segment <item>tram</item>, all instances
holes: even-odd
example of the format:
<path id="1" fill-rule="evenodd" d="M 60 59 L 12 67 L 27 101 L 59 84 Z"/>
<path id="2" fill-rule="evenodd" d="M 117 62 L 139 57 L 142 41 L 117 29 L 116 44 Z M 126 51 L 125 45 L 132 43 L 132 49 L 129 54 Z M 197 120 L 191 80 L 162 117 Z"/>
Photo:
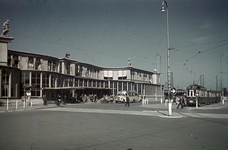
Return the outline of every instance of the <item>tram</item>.
<path id="1" fill-rule="evenodd" d="M 196 97 L 197 99 L 196 93 L 198 93 L 198 105 L 206 104 L 208 105 L 213 103 L 217 103 L 220 102 L 221 98 L 221 91 L 211 90 L 207 90 L 205 87 L 194 84 L 195 85 L 189 85 L 186 89 L 186 93 L 187 105 L 195 105 L 196 103 Z"/>

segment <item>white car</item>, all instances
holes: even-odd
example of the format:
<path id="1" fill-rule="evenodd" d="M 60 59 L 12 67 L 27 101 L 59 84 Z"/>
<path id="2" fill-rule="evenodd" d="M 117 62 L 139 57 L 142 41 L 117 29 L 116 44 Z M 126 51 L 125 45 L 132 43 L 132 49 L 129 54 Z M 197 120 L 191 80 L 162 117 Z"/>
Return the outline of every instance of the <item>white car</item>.
<path id="1" fill-rule="evenodd" d="M 141 101 L 140 100 L 138 94 L 134 91 L 119 91 L 118 94 L 118 96 L 116 100 L 116 103 L 121 102 L 126 102 L 126 94 L 130 95 L 129 96 L 130 102 L 134 102 L 133 103 Z"/>

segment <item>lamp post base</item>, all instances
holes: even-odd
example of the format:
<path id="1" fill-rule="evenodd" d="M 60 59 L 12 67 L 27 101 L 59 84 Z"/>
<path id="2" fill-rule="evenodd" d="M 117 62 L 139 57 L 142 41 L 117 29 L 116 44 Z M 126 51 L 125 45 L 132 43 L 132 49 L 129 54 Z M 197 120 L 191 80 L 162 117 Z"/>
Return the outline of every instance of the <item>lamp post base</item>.
<path id="1" fill-rule="evenodd" d="M 168 103 L 169 111 L 169 116 L 172 116 L 172 103 L 170 102 Z"/>

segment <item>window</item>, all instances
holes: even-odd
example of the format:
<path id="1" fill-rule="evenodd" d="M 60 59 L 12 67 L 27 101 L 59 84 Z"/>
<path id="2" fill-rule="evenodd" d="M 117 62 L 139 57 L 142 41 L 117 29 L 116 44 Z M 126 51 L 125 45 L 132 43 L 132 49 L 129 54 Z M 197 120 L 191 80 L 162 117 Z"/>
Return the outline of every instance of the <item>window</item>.
<path id="1" fill-rule="evenodd" d="M 82 72 L 83 70 L 82 66 L 80 66 L 79 71 L 79 76 L 82 76 Z"/>
<path id="2" fill-rule="evenodd" d="M 138 84 L 138 93 L 141 94 L 141 84 Z"/>
<path id="3" fill-rule="evenodd" d="M 92 87 L 92 86 L 91 82 L 93 81 L 89 80 L 88 83 L 88 87 Z"/>
<path id="4" fill-rule="evenodd" d="M 64 87 L 68 87 L 68 82 L 69 82 L 68 78 L 65 78 L 64 81 Z"/>
<path id="5" fill-rule="evenodd" d="M 34 69 L 34 58 L 30 57 L 29 56 L 28 65 L 28 69 Z"/>
<path id="6" fill-rule="evenodd" d="M 59 73 L 62 73 L 62 62 L 59 63 L 60 67 L 59 65 L 60 70 L 59 68 Z"/>
<path id="7" fill-rule="evenodd" d="M 78 79 L 75 79 L 75 87 L 78 87 Z"/>
<path id="8" fill-rule="evenodd" d="M 18 57 L 19 56 L 14 55 L 12 61 L 12 67 L 18 67 L 19 62 Z"/>
<path id="9" fill-rule="evenodd" d="M 32 85 L 35 87 L 31 89 L 33 90 L 31 91 L 32 93 L 31 92 L 32 96 L 40 96 L 40 73 L 36 73 L 34 71 L 32 74 Z"/>
<path id="10" fill-rule="evenodd" d="M 108 81 L 105 81 L 105 88 L 108 88 Z"/>
<path id="11" fill-rule="evenodd" d="M 67 63 L 66 67 L 67 71 L 67 74 L 70 74 L 70 63 Z"/>
<path id="12" fill-rule="evenodd" d="M 41 70 L 41 62 L 39 58 L 36 58 L 35 65 L 35 70 Z"/>
<path id="13" fill-rule="evenodd" d="M 131 80 L 134 80 L 134 76 L 135 74 L 132 70 L 131 75 Z"/>
<path id="14" fill-rule="evenodd" d="M 51 87 L 55 87 L 55 79 L 54 75 L 51 75 Z"/>
<path id="15" fill-rule="evenodd" d="M 69 86 L 72 87 L 73 87 L 73 79 L 69 79 Z"/>
<path id="16" fill-rule="evenodd" d="M 123 90 L 127 90 L 127 82 L 123 82 Z"/>
<path id="17" fill-rule="evenodd" d="M 79 66 L 75 64 L 75 76 L 79 76 L 78 67 Z"/>
<path id="18" fill-rule="evenodd" d="M 121 91 L 122 91 L 122 82 L 119 82 L 118 86 L 118 90 Z"/>
<path id="19" fill-rule="evenodd" d="M 100 85 L 101 81 L 97 81 L 97 87 L 102 87 Z"/>
<path id="20" fill-rule="evenodd" d="M 111 80 L 110 84 L 110 88 L 113 88 L 113 82 Z"/>
<path id="21" fill-rule="evenodd" d="M 83 80 L 81 78 L 79 81 L 79 86 L 82 87 L 83 85 Z"/>
<path id="22" fill-rule="evenodd" d="M 48 61 L 48 71 L 51 71 L 52 69 L 52 63 L 49 59 Z"/>
<path id="23" fill-rule="evenodd" d="M 53 61 L 52 66 L 52 71 L 56 71 L 56 61 Z"/>
<path id="24" fill-rule="evenodd" d="M 96 82 L 98 81 L 93 81 L 93 87 L 96 87 Z"/>
<path id="25" fill-rule="evenodd" d="M 45 87 L 49 87 L 49 74 L 43 73 L 42 78 L 42 86 Z"/>
<path id="26" fill-rule="evenodd" d="M 87 87 L 87 80 L 84 80 L 84 87 Z"/>
<path id="27" fill-rule="evenodd" d="M 125 70 L 122 70 L 118 71 L 118 79 L 127 79 L 127 71 Z"/>
<path id="28" fill-rule="evenodd" d="M 1 84 L 2 88 L 2 96 L 8 96 L 9 81 L 9 73 L 4 70 L 2 72 L 2 86 Z"/>
<path id="29" fill-rule="evenodd" d="M 29 85 L 29 72 L 22 72 L 22 84 L 26 86 L 27 85 Z"/>
<path id="30" fill-rule="evenodd" d="M 104 71 L 104 79 L 113 79 L 113 71 Z"/>

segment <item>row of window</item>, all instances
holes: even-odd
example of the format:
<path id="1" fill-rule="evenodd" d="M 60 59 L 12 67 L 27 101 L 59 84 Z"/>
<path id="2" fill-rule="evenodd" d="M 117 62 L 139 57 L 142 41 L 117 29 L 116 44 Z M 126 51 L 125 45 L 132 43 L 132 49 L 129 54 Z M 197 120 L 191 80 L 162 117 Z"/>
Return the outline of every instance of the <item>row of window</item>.
<path id="1" fill-rule="evenodd" d="M 28 57 L 28 64 L 27 69 L 32 70 L 44 70 L 42 65 L 44 61 L 47 61 L 47 71 L 50 71 L 62 73 L 63 72 L 62 63 L 64 63 L 56 60 L 43 60 L 39 58 L 32 57 Z M 100 71 L 96 69 L 88 68 L 76 64 L 74 65 L 75 69 L 71 67 L 71 63 L 67 62 L 64 62 L 65 63 L 66 63 L 64 68 L 66 69 L 66 74 L 84 77 L 90 77 L 95 79 L 99 79 L 99 73 Z M 152 75 L 140 73 L 141 72 L 131 72 L 131 79 L 134 80 L 141 80 L 143 81 L 150 80 Z M 8 58 L 8 65 L 14 67 L 21 67 L 19 66 L 23 64 L 19 64 L 19 57 L 21 56 L 13 55 L 9 55 Z M 118 73 L 118 80 L 126 80 L 127 78 L 127 71 L 125 70 L 119 70 Z M 109 70 L 111 71 L 104 71 L 104 78 L 102 79 L 107 79 L 112 80 L 113 78 L 113 71 Z M 72 71 L 75 70 L 74 72 Z"/>

